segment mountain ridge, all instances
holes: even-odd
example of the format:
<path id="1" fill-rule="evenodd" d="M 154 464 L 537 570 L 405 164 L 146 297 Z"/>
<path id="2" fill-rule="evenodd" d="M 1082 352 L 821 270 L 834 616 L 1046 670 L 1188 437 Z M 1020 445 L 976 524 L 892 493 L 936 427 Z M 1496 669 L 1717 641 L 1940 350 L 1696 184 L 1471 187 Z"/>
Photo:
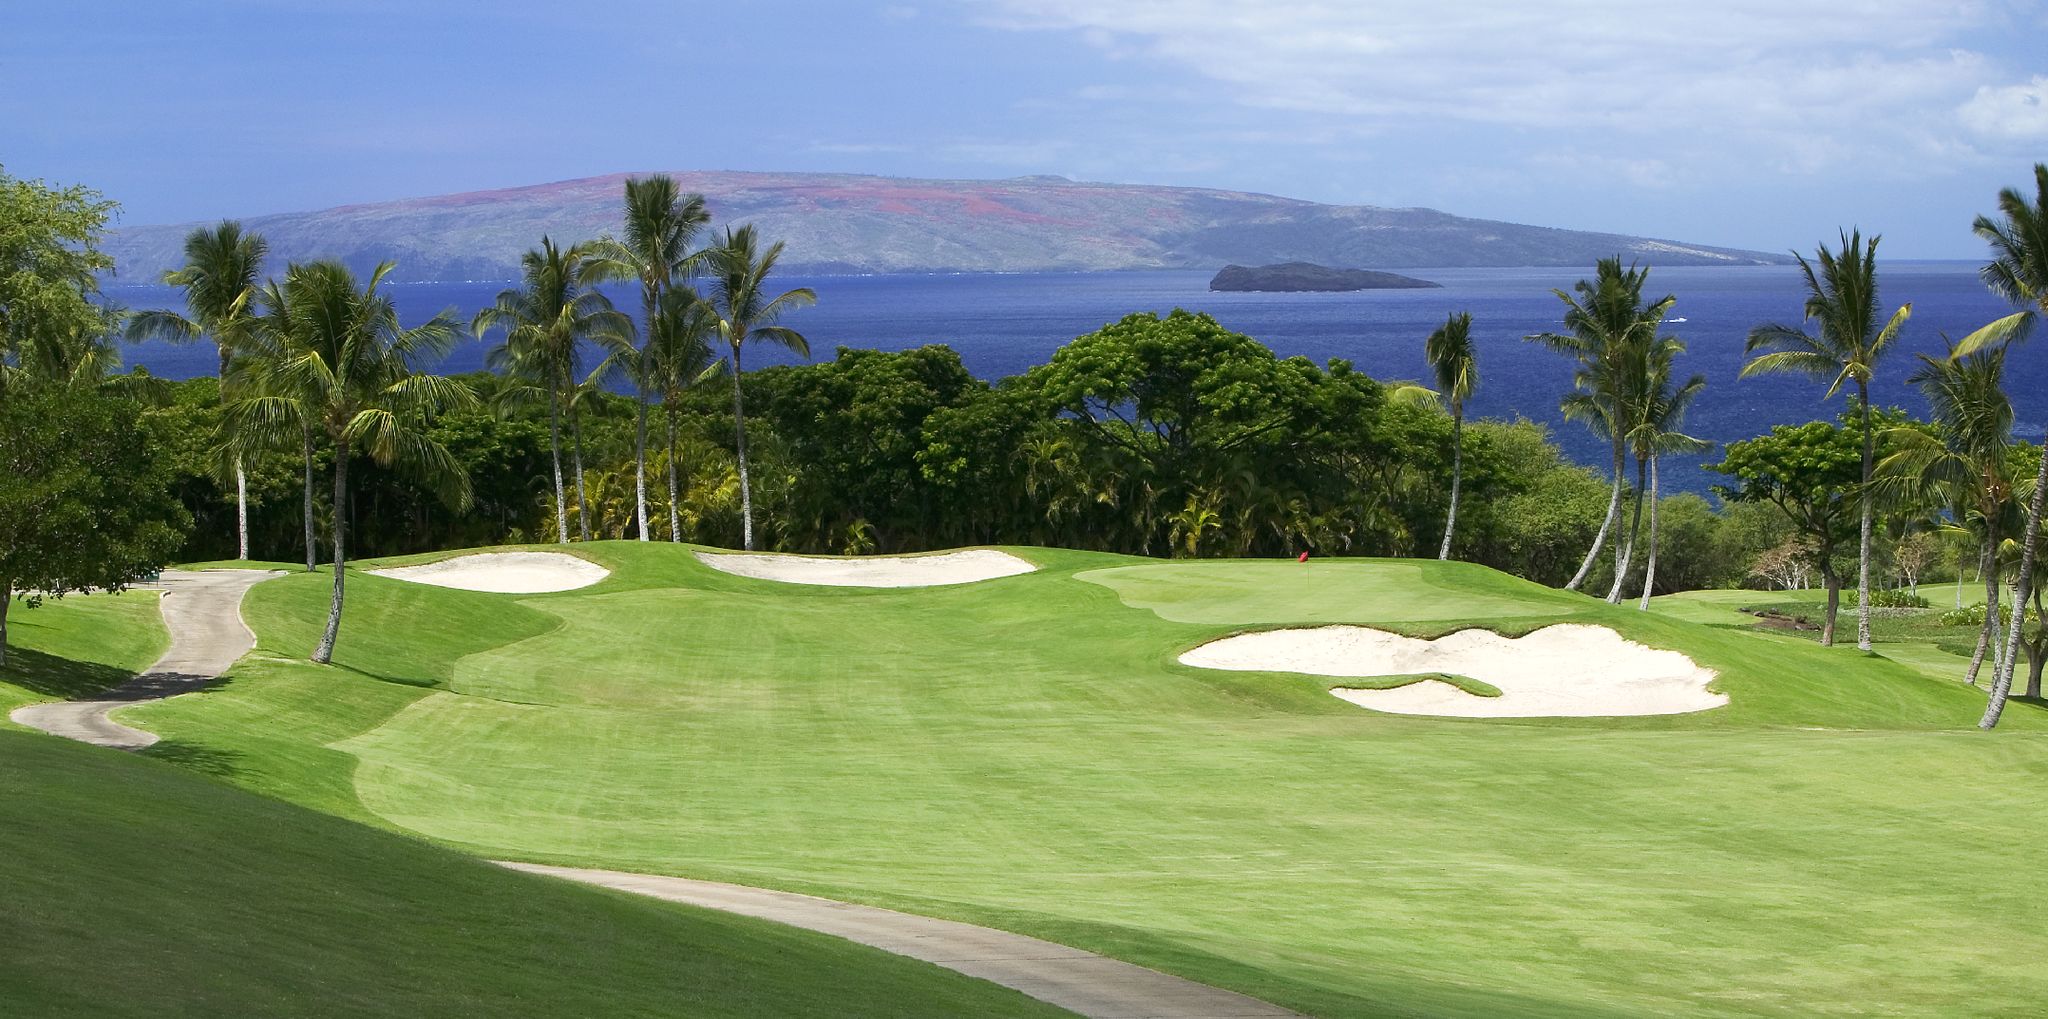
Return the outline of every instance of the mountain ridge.
<path id="1" fill-rule="evenodd" d="M 1011 272 L 1197 268 L 1299 261 L 1374 268 L 1591 265 L 1597 258 L 1618 254 L 1664 265 L 1779 264 L 1790 259 L 1768 253 L 1638 236 L 1537 226 L 1463 217 L 1432 209 L 1328 204 L 1275 195 L 1210 188 L 1091 182 L 1042 175 L 997 180 L 887 177 L 867 174 L 670 171 L 684 191 L 704 193 L 717 225 L 755 222 L 767 239 L 787 241 L 782 268 L 797 273 Z M 547 234 L 565 243 L 617 231 L 623 181 L 645 173 L 613 173 L 592 177 L 246 217 L 241 222 L 269 239 L 275 263 L 333 256 L 362 271 L 387 258 L 398 263 L 391 279 L 403 281 L 500 280 L 516 276 L 518 256 Z M 126 282 L 150 282 L 182 260 L 182 239 L 197 222 L 126 227 L 110 231 L 106 244 Z"/>

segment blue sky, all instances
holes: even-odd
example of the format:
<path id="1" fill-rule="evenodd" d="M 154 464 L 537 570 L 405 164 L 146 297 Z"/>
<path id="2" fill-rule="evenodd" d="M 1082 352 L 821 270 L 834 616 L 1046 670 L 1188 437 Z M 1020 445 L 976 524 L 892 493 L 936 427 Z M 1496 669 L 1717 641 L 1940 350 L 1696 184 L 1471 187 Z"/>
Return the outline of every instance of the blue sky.
<path id="1" fill-rule="evenodd" d="M 387 3 L 46 3 L 11 5 L 0 41 L 0 161 L 11 174 L 90 184 L 123 203 L 129 224 L 247 215 L 651 169 L 829 170 L 949 178 L 1051 173 L 1096 180 L 1214 186 L 1346 203 L 1434 207 L 1459 214 L 1766 249 L 1805 248 L 1848 224 L 1883 233 L 1891 257 L 1976 258 L 1968 221 L 2048 155 L 2048 2 L 1729 0 L 1714 3 L 995 0 L 885 3 Z"/>

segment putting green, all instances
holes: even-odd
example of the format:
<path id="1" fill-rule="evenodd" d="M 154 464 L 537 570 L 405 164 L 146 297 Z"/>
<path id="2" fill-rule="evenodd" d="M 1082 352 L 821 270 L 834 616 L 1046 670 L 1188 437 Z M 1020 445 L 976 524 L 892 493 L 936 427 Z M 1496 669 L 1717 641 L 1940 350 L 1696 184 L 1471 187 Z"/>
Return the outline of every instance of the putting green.
<path id="1" fill-rule="evenodd" d="M 1884 659 L 1634 612 L 1456 563 L 1165 563 L 1053 550 L 1025 550 L 1042 570 L 995 584 L 885 591 L 762 584 L 703 568 L 684 546 L 579 545 L 615 573 L 590 590 L 517 600 L 366 578 L 353 583 L 338 670 L 253 659 L 218 691 L 130 710 L 123 717 L 215 755 L 231 780 L 491 855 L 783 887 L 975 922 L 1066 942 L 1323 1015 L 1835 1014 L 1969 1010 L 2023 1014 L 2048 994 L 2029 947 L 2048 934 L 2048 905 L 2009 873 L 2012 852 L 2048 837 L 2040 783 L 2043 713 L 2021 704 L 1998 734 L 1969 732 L 1982 696 Z M 1191 669 L 1174 662 L 1180 651 L 1250 625 L 1351 621 L 1409 631 L 1590 622 L 1717 669 L 1731 705 L 1708 713 L 1622 720 L 1458 721 L 1379 715 L 1338 701 L 1313 677 Z M 303 655 L 326 603 L 325 578 L 302 575 L 264 584 L 250 596 L 260 655 Z"/>

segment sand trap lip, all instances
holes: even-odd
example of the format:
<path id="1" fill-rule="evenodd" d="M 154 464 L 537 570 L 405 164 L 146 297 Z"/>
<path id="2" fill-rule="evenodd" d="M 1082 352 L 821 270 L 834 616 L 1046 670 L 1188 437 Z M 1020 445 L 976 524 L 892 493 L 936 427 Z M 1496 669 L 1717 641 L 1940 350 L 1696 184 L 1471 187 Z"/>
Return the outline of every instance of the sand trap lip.
<path id="1" fill-rule="evenodd" d="M 889 588 L 935 586 L 969 583 L 1034 572 L 1038 567 L 1009 553 L 985 549 L 912 556 L 839 558 L 776 554 L 697 552 L 697 557 L 707 566 L 733 575 L 791 583 L 826 586 Z"/>
<path id="2" fill-rule="evenodd" d="M 1706 689 L 1716 675 L 1682 654 L 1630 642 L 1608 627 L 1559 623 L 1513 639 L 1482 629 L 1466 629 L 1430 642 L 1366 627 L 1342 625 L 1248 633 L 1213 641 L 1182 654 L 1179 661 L 1190 666 L 1243 671 L 1285 671 L 1329 676 L 1376 677 L 1440 673 L 1472 678 L 1499 688 L 1501 697 L 1481 697 L 1439 680 L 1424 680 L 1385 690 L 1338 688 L 1332 694 L 1369 709 L 1404 714 L 1469 717 L 1587 717 L 1686 713 L 1725 706 L 1729 698 Z"/>
<path id="3" fill-rule="evenodd" d="M 553 552 L 506 552 L 471 554 L 421 565 L 369 570 L 374 575 L 411 582 L 464 590 L 495 593 L 546 593 L 573 590 L 593 585 L 609 576 L 609 570 L 576 556 Z"/>

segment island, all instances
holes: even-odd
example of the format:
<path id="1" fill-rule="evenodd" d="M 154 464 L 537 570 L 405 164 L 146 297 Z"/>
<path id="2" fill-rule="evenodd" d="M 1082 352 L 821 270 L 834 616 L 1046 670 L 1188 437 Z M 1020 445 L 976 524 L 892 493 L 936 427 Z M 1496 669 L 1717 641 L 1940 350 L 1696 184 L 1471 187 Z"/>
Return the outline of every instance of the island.
<path id="1" fill-rule="evenodd" d="M 1339 292 L 1375 289 L 1408 289 L 1441 287 L 1438 283 L 1381 271 L 1335 268 L 1304 262 L 1291 262 L 1257 267 L 1227 265 L 1215 275 L 1208 288 L 1212 291 L 1245 292 Z"/>

